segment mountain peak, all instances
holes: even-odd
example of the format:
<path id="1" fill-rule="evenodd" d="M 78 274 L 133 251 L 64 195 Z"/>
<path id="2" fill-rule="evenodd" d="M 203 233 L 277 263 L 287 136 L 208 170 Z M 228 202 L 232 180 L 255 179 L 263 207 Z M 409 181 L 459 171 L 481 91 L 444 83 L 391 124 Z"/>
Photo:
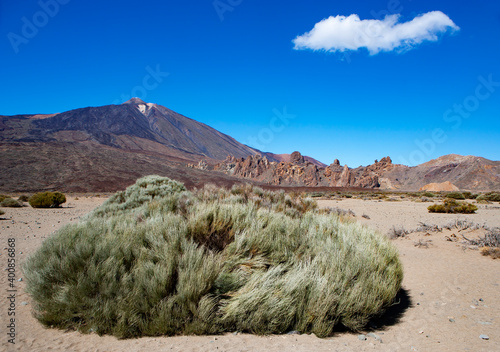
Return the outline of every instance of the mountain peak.
<path id="1" fill-rule="evenodd" d="M 139 98 L 135 97 L 134 97 L 129 100 L 123 103 L 124 104 L 147 104 L 144 101 Z"/>

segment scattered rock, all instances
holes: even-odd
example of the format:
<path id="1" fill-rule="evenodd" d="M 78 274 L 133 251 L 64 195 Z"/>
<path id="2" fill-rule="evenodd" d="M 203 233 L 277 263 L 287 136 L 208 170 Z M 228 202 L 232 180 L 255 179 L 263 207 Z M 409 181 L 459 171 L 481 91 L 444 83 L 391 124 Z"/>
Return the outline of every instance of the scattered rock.
<path id="1" fill-rule="evenodd" d="M 288 335 L 298 335 L 302 334 L 298 331 L 294 330 L 295 331 L 291 331 L 286 334 Z"/>
<path id="2" fill-rule="evenodd" d="M 382 339 L 377 335 L 374 333 L 370 333 L 366 336 L 371 337 L 380 342 L 381 343 L 382 343 Z"/>
<path id="3" fill-rule="evenodd" d="M 485 340 L 489 340 L 489 336 L 487 335 L 482 334 L 478 337 L 481 339 Z"/>
<path id="4" fill-rule="evenodd" d="M 25 306 L 28 305 L 28 302 L 24 301 L 22 303 L 21 301 L 21 306 Z"/>
<path id="5" fill-rule="evenodd" d="M 478 321 L 479 324 L 484 325 L 493 325 L 491 324 L 493 323 L 489 322 Z"/>
<path id="6" fill-rule="evenodd" d="M 368 340 L 367 339 L 367 337 L 365 335 L 361 334 L 359 336 L 358 334 L 358 339 L 362 341 Z"/>

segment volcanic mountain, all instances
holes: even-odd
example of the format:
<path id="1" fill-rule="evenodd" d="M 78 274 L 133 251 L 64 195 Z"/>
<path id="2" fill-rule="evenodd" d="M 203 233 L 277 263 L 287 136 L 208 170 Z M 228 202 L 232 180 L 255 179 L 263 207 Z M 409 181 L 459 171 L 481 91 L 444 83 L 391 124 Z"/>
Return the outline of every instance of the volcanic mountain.
<path id="1" fill-rule="evenodd" d="M 135 97 L 124 104 L 82 108 L 57 114 L 43 115 L 32 115 L 0 116 L 0 191 L 31 191 L 55 188 L 68 191 L 114 191 L 134 182 L 140 176 L 156 173 L 176 178 L 190 185 L 199 184 L 202 180 L 215 181 L 226 176 L 217 176 L 186 168 L 186 163 L 204 160 L 212 164 L 231 155 L 242 157 L 263 153 L 240 143 L 231 137 L 203 124 L 157 104 L 146 103 Z"/>

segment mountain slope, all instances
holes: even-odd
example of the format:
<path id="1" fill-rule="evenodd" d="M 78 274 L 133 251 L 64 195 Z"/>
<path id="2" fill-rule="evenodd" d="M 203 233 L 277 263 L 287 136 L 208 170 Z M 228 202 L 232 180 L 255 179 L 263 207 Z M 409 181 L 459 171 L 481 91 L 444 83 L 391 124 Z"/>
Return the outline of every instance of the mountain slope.
<path id="1" fill-rule="evenodd" d="M 481 157 L 450 154 L 438 158 L 414 167 L 400 166 L 384 174 L 385 177 L 402 189 L 417 190 L 421 187 L 431 183 L 440 183 L 448 181 L 462 190 L 500 190 L 500 161 L 493 161 Z"/>
<path id="2" fill-rule="evenodd" d="M 213 164 L 229 155 L 244 157 L 261 153 L 206 125 L 181 115 L 160 105 L 145 103 L 139 99 L 133 99 L 123 104 L 83 108 L 52 115 L 30 115 L 0 116 L 0 191 L 33 191 L 49 189 L 59 189 L 65 191 L 114 191 L 130 185 L 139 177 L 150 174 L 160 174 L 178 179 L 192 186 L 210 182 L 218 183 L 219 178 L 224 184 L 234 182 L 234 178 L 186 168 L 187 163 L 203 160 Z"/>
<path id="3" fill-rule="evenodd" d="M 58 139 L 56 133 L 64 131 L 78 131 L 87 134 L 89 139 L 94 140 L 103 145 L 125 149 L 144 149 L 142 140 L 158 143 L 162 145 L 176 150 L 173 154 L 177 156 L 182 152 L 187 159 L 191 159 L 195 156 L 217 159 L 223 159 L 228 155 L 236 155 L 242 158 L 259 152 L 204 124 L 188 118 L 162 106 L 144 102 L 136 98 L 123 104 L 84 108 L 64 112 L 48 118 L 32 120 L 32 125 L 34 129 L 30 134 L 46 138 L 43 140 Z M 136 146 L 130 141 L 137 141 Z"/>

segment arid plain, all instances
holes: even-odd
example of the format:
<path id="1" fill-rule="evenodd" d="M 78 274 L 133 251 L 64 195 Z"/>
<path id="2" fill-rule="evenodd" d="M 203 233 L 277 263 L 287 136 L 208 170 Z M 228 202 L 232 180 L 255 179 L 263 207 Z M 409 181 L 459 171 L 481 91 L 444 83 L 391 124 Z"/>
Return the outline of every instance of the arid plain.
<path id="1" fill-rule="evenodd" d="M 451 226 L 440 231 L 427 231 L 413 232 L 392 240 L 400 252 L 405 274 L 402 291 L 396 304 L 381 318 L 372 323 L 369 330 L 358 332 L 340 332 L 330 338 L 320 339 L 313 335 L 284 335 L 258 336 L 247 334 L 231 334 L 215 336 L 150 337 L 122 341 L 110 336 L 90 335 L 44 328 L 32 315 L 32 301 L 24 291 L 25 285 L 21 265 L 52 233 L 65 224 L 72 223 L 104 202 L 105 196 L 78 195 L 68 197 L 68 202 L 58 209 L 8 208 L 0 221 L 2 248 L 0 260 L 6 268 L 8 238 L 15 238 L 18 263 L 16 277 L 17 294 L 16 301 L 16 345 L 7 344 L 7 334 L 2 334 L 1 350 L 10 351 L 234 351 L 430 351 L 491 351 L 500 350 L 498 331 L 500 320 L 500 261 L 481 255 L 478 249 L 464 244 L 462 235 L 468 238 L 474 238 L 483 234 L 485 229 L 465 229 Z M 498 203 L 479 204 L 477 214 L 465 215 L 443 214 L 429 214 L 426 209 L 429 204 L 405 200 L 387 201 L 353 199 L 321 200 L 317 201 L 320 207 L 334 207 L 353 211 L 356 219 L 386 234 L 395 229 L 415 230 L 423 223 L 441 227 L 465 220 L 487 227 L 500 227 L 500 207 Z M 6 270 L 2 270 L 1 286 L 7 288 Z M 8 307 L 7 294 L 2 294 L 1 307 Z M 7 321 L 7 309 L 1 311 L 2 321 Z M 489 340 L 481 339 L 479 335 L 487 335 Z"/>

